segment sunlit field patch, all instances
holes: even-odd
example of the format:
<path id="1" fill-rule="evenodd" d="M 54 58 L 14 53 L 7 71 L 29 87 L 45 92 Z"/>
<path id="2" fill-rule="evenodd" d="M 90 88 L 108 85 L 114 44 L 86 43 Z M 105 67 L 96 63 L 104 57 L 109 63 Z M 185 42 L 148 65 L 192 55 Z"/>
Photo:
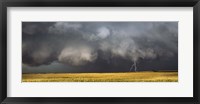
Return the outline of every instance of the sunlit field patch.
<path id="1" fill-rule="evenodd" d="M 178 82 L 178 72 L 157 72 L 145 71 L 143 72 L 129 72 L 111 73 L 51 73 L 33 74 L 23 74 L 22 77 L 22 82 Z"/>

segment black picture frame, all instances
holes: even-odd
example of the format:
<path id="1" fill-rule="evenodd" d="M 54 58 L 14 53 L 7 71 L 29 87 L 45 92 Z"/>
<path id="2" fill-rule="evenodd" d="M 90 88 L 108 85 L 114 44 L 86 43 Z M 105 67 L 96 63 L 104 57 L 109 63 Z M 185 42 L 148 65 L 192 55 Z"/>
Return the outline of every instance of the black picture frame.
<path id="1" fill-rule="evenodd" d="M 199 49 L 200 39 L 198 35 L 200 35 L 200 0 L 0 0 L 0 24 L 1 22 L 0 29 L 0 66 L 0 100 L 1 104 L 66 104 L 77 104 L 86 103 L 91 104 L 95 103 L 98 104 L 102 103 L 133 104 L 190 104 L 199 104 L 200 85 L 199 84 L 200 78 L 199 63 L 200 65 L 199 58 Z M 193 41 L 194 47 L 194 62 L 193 73 L 194 71 L 193 80 L 194 87 L 193 90 L 194 94 L 193 97 L 89 97 L 91 98 L 85 97 L 59 97 L 48 98 L 46 97 L 34 97 L 36 98 L 28 97 L 7 97 L 7 40 L 7 7 L 88 7 L 93 7 L 193 7 L 193 26 L 194 24 L 193 32 L 194 32 L 193 36 L 194 42 Z"/>

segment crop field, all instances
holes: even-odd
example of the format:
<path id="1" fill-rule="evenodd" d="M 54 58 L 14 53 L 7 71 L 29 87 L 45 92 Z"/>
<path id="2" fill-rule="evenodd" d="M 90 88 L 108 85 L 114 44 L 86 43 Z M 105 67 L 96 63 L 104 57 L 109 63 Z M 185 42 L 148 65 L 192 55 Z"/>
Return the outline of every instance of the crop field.
<path id="1" fill-rule="evenodd" d="M 53 73 L 27 74 L 23 74 L 22 77 L 22 82 L 178 82 L 178 72 L 154 72 L 148 71 L 150 72 L 130 72 L 112 73 Z"/>

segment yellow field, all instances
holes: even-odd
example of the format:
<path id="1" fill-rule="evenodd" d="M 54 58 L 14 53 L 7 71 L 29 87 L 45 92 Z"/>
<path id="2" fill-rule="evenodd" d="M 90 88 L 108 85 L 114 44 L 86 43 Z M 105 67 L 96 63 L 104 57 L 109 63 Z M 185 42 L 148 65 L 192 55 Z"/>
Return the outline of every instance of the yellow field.
<path id="1" fill-rule="evenodd" d="M 178 72 L 125 72 L 121 73 L 57 73 L 39 74 L 23 74 L 22 77 L 22 82 L 178 82 Z"/>

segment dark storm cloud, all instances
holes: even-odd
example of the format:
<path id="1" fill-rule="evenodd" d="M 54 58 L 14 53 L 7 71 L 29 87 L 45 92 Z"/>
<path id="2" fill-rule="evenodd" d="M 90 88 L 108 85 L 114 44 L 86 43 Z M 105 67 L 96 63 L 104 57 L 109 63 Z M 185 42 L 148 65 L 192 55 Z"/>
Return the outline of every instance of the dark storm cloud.
<path id="1" fill-rule="evenodd" d="M 167 68 L 177 70 L 178 64 L 178 22 L 23 22 L 22 25 L 22 56 L 23 64 L 30 67 L 39 67 L 43 65 L 47 65 L 52 66 L 51 63 L 61 63 L 73 69 L 88 70 L 93 69 L 93 71 L 106 71 L 106 69 L 112 71 L 127 71 L 127 70 L 133 62 L 140 62 L 141 67 L 148 66 L 151 62 L 151 67 L 159 69 Z M 62 69 L 66 71 L 68 69 L 64 68 Z M 147 69 L 151 69 L 149 66 Z"/>

